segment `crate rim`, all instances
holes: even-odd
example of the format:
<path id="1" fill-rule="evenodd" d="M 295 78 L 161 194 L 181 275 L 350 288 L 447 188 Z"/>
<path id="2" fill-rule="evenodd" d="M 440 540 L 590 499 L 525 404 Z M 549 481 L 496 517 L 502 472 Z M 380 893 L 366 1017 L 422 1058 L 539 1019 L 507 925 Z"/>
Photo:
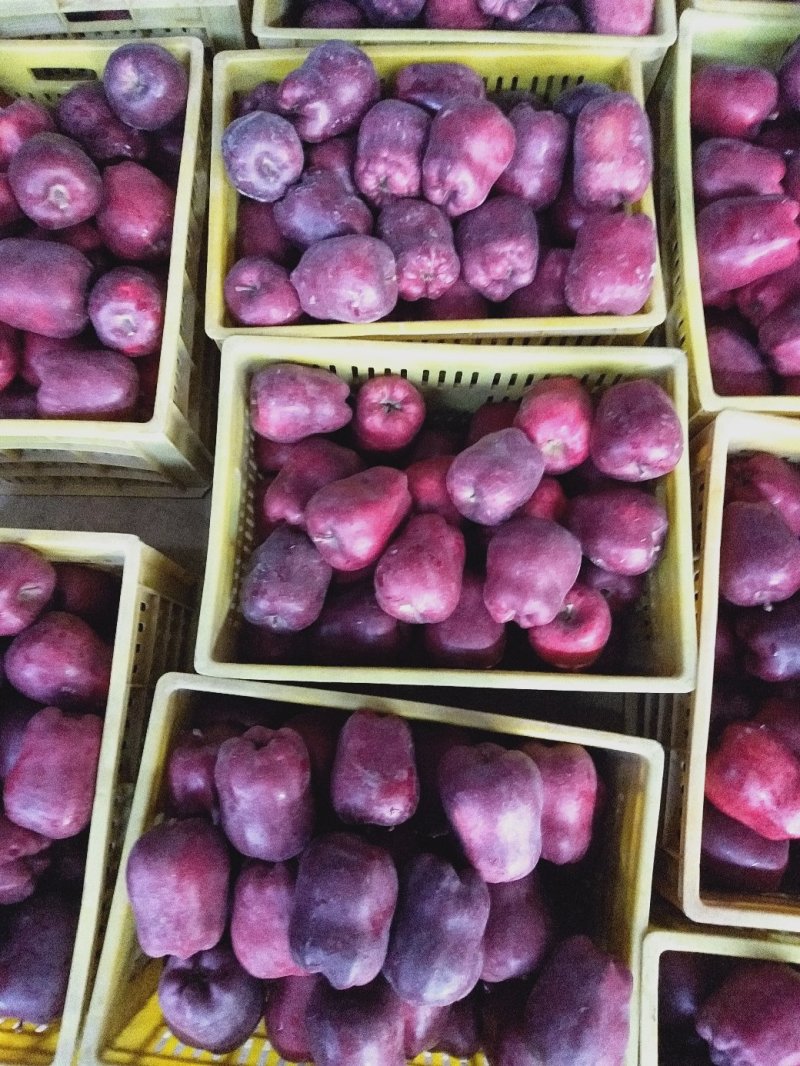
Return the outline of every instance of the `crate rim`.
<path id="1" fill-rule="evenodd" d="M 470 44 L 483 46 L 487 38 L 500 44 L 518 42 L 529 48 L 551 42 L 564 47 L 588 47 L 596 42 L 598 48 L 627 49 L 650 56 L 655 48 L 669 49 L 677 38 L 677 14 L 673 3 L 656 0 L 655 15 L 662 23 L 660 31 L 638 36 L 584 32 L 577 34 L 492 30 L 477 31 L 473 30 L 392 27 L 394 28 L 366 27 L 335 34 L 347 40 L 356 39 L 360 42 L 381 44 L 393 41 L 426 46 L 441 44 Z M 320 44 L 331 31 L 297 26 L 269 26 L 266 19 L 266 0 L 254 0 L 251 29 L 261 48 L 271 47 L 274 41 L 297 37 Z"/>
<path id="2" fill-rule="evenodd" d="M 644 310 L 629 316 L 600 315 L 527 318 L 493 318 L 440 321 L 404 321 L 362 324 L 319 324 L 270 327 L 227 326 L 223 292 L 222 250 L 232 238 L 227 232 L 223 208 L 225 197 L 231 195 L 219 149 L 224 129 L 224 108 L 228 93 L 228 72 L 231 67 L 259 68 L 273 62 L 290 61 L 299 65 L 309 52 L 309 47 L 219 51 L 214 57 L 208 233 L 209 251 L 206 276 L 205 331 L 218 344 L 240 335 L 275 338 L 409 340 L 427 338 L 444 341 L 458 336 L 512 338 L 555 334 L 561 337 L 609 337 L 612 343 L 650 334 L 666 321 L 668 310 L 659 237 L 659 227 L 652 182 L 639 202 L 640 211 L 651 219 L 656 237 L 655 268 L 651 292 Z M 482 36 L 480 50 L 472 62 L 516 58 L 530 64 L 542 53 L 569 62 L 578 54 L 597 56 L 623 66 L 633 96 L 645 107 L 641 60 L 628 46 L 597 47 L 566 41 L 556 45 L 547 40 L 528 49 L 521 43 L 485 43 Z M 408 55 L 408 45 L 366 45 L 363 50 L 373 59 L 387 61 Z M 423 46 L 426 56 L 435 61 L 437 53 L 464 53 L 468 47 L 449 37 L 434 46 Z M 468 62 L 470 58 L 463 54 L 460 60 Z M 545 38 L 570 35 L 541 35 Z"/>
<path id="3" fill-rule="evenodd" d="M 713 30 L 723 39 L 727 30 L 743 34 L 755 24 L 788 31 L 796 27 L 796 36 L 800 37 L 800 8 L 795 4 L 776 5 L 794 9 L 780 17 L 763 20 L 760 14 L 734 11 L 735 0 L 730 0 L 730 11 L 689 8 L 680 15 L 674 56 L 675 72 L 674 84 L 666 89 L 666 95 L 671 96 L 672 114 L 662 136 L 662 146 L 669 128 L 675 164 L 675 188 L 679 270 L 681 274 L 687 310 L 685 326 L 690 372 L 694 380 L 699 408 L 691 413 L 692 418 L 709 418 L 729 409 L 780 416 L 800 416 L 800 396 L 765 395 L 761 396 L 726 396 L 716 392 L 711 375 L 703 305 L 701 296 L 696 231 L 696 216 L 693 187 L 690 112 L 690 84 L 697 32 L 705 28 Z M 673 297 L 666 318 L 668 339 L 674 340 L 677 330 Z"/>
<path id="4" fill-rule="evenodd" d="M 153 788 L 152 777 L 170 698 L 181 691 L 201 692 L 266 699 L 306 706 L 319 706 L 320 696 L 327 708 L 353 712 L 359 704 L 384 713 L 396 713 L 395 707 L 422 712 L 421 719 L 461 724 L 477 730 L 499 723 L 504 735 L 536 737 L 545 740 L 559 740 L 566 737 L 578 744 L 640 758 L 646 769 L 645 795 L 639 825 L 641 855 L 652 855 L 656 847 L 660 788 L 663 780 L 664 754 L 661 744 L 647 738 L 464 709 L 388 696 L 377 696 L 300 686 L 201 676 L 173 671 L 162 676 L 153 693 L 153 712 L 150 716 L 139 775 L 123 844 L 104 945 L 98 968 L 98 977 L 112 974 L 119 962 L 124 920 L 130 907 L 125 884 L 125 869 L 130 851 L 143 832 L 147 807 Z M 642 947 L 648 921 L 653 866 L 639 860 L 635 864 L 635 902 L 632 906 L 630 965 L 634 975 L 634 994 L 631 1001 L 631 1026 L 626 1062 L 630 1066 L 638 1061 L 639 1012 L 641 1003 Z M 107 1061 L 101 1055 L 103 1015 L 97 980 L 76 1058 L 78 1066 L 100 1066 Z M 445 714 L 445 718 L 435 718 L 436 711 Z"/>
<path id="5" fill-rule="evenodd" d="M 640 756 L 657 769 L 664 766 L 664 752 L 661 744 L 649 738 L 590 727 L 556 724 L 541 720 L 409 699 L 404 690 L 397 689 L 398 694 L 382 695 L 312 688 L 305 684 L 289 685 L 276 682 L 250 680 L 171 671 L 161 676 L 154 691 L 153 701 L 182 690 L 257 698 L 267 697 L 292 703 L 324 693 L 327 705 L 344 712 L 353 710 L 352 703 L 354 699 L 378 713 L 389 715 L 396 704 L 420 710 L 419 720 L 441 722 L 434 712 L 444 712 L 453 718 L 453 724 L 479 730 L 522 736 L 534 736 L 526 730 L 531 725 L 537 735 L 550 730 L 576 744 Z M 525 727 L 518 733 L 508 730 L 509 723 Z"/>
<path id="6" fill-rule="evenodd" d="M 797 12 L 796 4 L 790 0 L 691 0 L 691 9 L 706 14 L 732 15 L 758 18 L 777 19 L 794 17 Z"/>
<path id="7" fill-rule="evenodd" d="M 230 505 L 242 486 L 229 428 L 241 386 L 253 360 L 268 362 L 281 359 L 276 346 L 255 337 L 239 337 L 226 341 L 223 349 L 217 440 L 210 523 L 211 530 L 226 531 L 225 540 L 220 533 L 210 535 L 202 593 L 194 661 L 195 670 L 201 675 L 277 682 L 296 680 L 298 667 L 282 665 L 249 665 L 219 661 L 213 653 L 216 637 L 215 604 L 221 592 L 222 554 L 236 540 L 238 510 Z M 610 361 L 639 370 L 646 358 L 649 371 L 667 370 L 674 375 L 675 400 L 684 428 L 684 453 L 674 473 L 677 495 L 687 503 L 671 517 L 671 533 L 684 550 L 679 552 L 680 590 L 692 588 L 691 517 L 689 502 L 689 443 L 685 420 L 688 386 L 685 354 L 676 349 L 646 349 L 604 346 L 595 348 L 533 346 L 513 349 L 513 361 L 529 368 L 546 362 L 556 365 L 572 358 L 584 368 L 601 368 Z M 693 599 L 679 591 L 677 621 L 680 634 L 680 667 L 668 676 L 581 674 L 504 670 L 481 671 L 479 684 L 486 688 L 548 689 L 552 691 L 645 692 L 690 692 L 696 683 L 697 649 Z M 319 358 L 307 355 L 314 342 L 286 337 L 286 362 L 301 356 L 301 362 L 325 364 L 325 353 L 350 352 L 355 362 L 362 352 L 375 358 L 364 363 L 382 371 L 402 363 L 406 367 L 432 362 L 451 368 L 474 357 L 474 365 L 484 363 L 496 347 L 368 341 L 328 341 L 318 346 Z M 414 685 L 431 684 L 436 671 L 419 668 L 313 666 L 313 673 L 325 684 L 365 683 Z M 476 671 L 449 669 L 443 675 L 457 685 L 460 678 L 475 677 Z M 570 372 L 562 367 L 552 373 Z"/>

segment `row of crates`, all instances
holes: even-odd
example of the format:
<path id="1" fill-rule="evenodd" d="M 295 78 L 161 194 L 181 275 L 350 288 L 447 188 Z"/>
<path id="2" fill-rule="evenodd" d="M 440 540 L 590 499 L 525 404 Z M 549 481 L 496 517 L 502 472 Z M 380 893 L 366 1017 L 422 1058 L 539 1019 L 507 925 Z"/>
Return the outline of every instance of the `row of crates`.
<path id="1" fill-rule="evenodd" d="M 303 61 L 303 49 L 233 51 L 217 55 L 211 80 L 200 40 L 190 37 L 160 38 L 190 71 L 190 90 L 178 188 L 164 335 L 154 413 L 147 423 L 124 424 L 6 419 L 0 428 L 0 488 L 9 493 L 46 494 L 56 491 L 80 494 L 202 495 L 210 483 L 219 354 L 217 346 L 233 336 L 319 340 L 346 337 L 418 344 L 452 341 L 486 346 L 483 362 L 486 368 L 517 357 L 513 347 L 524 346 L 533 364 L 540 346 L 644 345 L 666 338 L 667 344 L 686 351 L 689 359 L 690 415 L 694 429 L 724 407 L 789 415 L 800 414 L 800 396 L 725 398 L 713 392 L 698 280 L 688 118 L 690 73 L 694 60 L 749 55 L 756 61 L 774 63 L 784 48 L 800 34 L 800 17 L 768 20 L 690 12 L 683 16 L 679 43 L 664 69 L 656 95 L 660 134 L 657 159 L 661 205 L 659 224 L 663 270 L 657 264 L 652 293 L 643 310 L 636 315 L 425 322 L 386 322 L 365 326 L 315 324 L 270 329 L 237 327 L 226 314 L 222 281 L 234 258 L 237 195 L 226 179 L 219 147 L 236 95 L 267 78 L 280 78 Z M 648 67 L 634 49 L 549 42 L 529 48 L 518 42 L 512 45 L 447 44 L 427 50 L 430 58 L 470 63 L 493 88 L 526 87 L 551 97 L 584 79 L 598 80 L 645 100 L 645 72 L 651 81 L 661 60 Z M 82 78 L 97 78 L 117 40 L 0 41 L 0 89 L 51 103 Z M 420 53 L 400 45 L 368 50 L 382 76 L 388 76 Z M 634 208 L 657 220 L 651 188 Z"/>

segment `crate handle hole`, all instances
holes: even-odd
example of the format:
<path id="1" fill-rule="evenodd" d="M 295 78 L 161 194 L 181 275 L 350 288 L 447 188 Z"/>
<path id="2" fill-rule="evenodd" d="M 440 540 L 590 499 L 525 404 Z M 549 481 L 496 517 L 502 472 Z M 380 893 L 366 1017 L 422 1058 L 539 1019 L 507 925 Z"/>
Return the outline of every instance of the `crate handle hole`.
<path id="1" fill-rule="evenodd" d="M 93 10 L 83 11 L 67 12 L 63 14 L 67 22 L 72 23 L 80 23 L 100 21 L 132 21 L 132 15 L 130 11 L 126 9 L 116 9 L 112 10 L 92 11 Z"/>
<path id="2" fill-rule="evenodd" d="M 31 75 L 39 81 L 50 81 L 55 82 L 74 81 L 81 80 L 85 81 L 96 80 L 98 76 L 96 71 L 82 68 L 65 68 L 39 67 L 41 68 L 30 68 Z"/>

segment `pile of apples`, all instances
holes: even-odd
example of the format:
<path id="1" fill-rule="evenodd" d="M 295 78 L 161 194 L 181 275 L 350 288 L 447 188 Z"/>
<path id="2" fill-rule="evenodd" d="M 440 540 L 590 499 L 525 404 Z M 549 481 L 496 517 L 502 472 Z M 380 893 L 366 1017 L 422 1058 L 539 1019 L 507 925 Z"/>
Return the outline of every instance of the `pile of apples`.
<path id="1" fill-rule="evenodd" d="M 633 95 L 587 81 L 565 92 L 552 105 L 531 91 L 515 90 L 488 95 L 481 75 L 462 63 L 420 62 L 398 70 L 390 93 L 381 99 L 381 81 L 369 56 L 351 44 L 333 40 L 318 47 L 281 82 L 263 82 L 238 101 L 238 114 L 223 133 L 221 151 L 228 178 L 240 195 L 235 262 L 224 280 L 225 303 L 234 322 L 247 326 L 280 326 L 311 320 L 359 324 L 386 319 L 470 319 L 604 314 L 633 315 L 643 308 L 651 292 L 656 262 L 655 230 L 649 217 L 625 210 L 644 196 L 653 175 L 650 121 Z"/>
<path id="2" fill-rule="evenodd" d="M 473 415 L 465 440 L 458 431 L 425 427 L 425 398 L 408 379 L 392 374 L 370 378 L 353 395 L 347 383 L 326 370 L 276 363 L 253 373 L 249 397 L 257 465 L 275 475 L 261 483 L 254 500 L 257 544 L 243 578 L 240 601 L 245 622 L 243 653 L 255 661 L 313 661 L 337 664 L 423 663 L 453 668 L 488 669 L 515 655 L 522 669 L 585 669 L 593 665 L 643 593 L 645 576 L 658 562 L 668 533 L 668 513 L 651 489 L 678 464 L 684 445 L 680 421 L 668 394 L 651 379 L 620 382 L 603 391 L 596 404 L 577 377 L 552 377 L 536 383 L 518 403 L 485 404 Z"/>
<path id="3" fill-rule="evenodd" d="M 88 836 L 111 668 L 113 636 L 119 596 L 119 580 L 107 571 L 74 563 L 53 563 L 24 545 L 1 544 L 0 549 L 0 775 L 3 809 L 0 815 L 0 1016 L 41 1026 L 55 1021 L 63 1011 L 80 905 Z"/>
<path id="4" fill-rule="evenodd" d="M 691 81 L 691 122 L 696 141 L 694 169 L 697 244 L 712 379 L 715 391 L 722 396 L 747 395 L 800 394 L 800 106 L 800 40 L 786 51 L 776 74 L 766 68 L 719 63 L 707 64 L 696 71 Z"/>
<path id="5" fill-rule="evenodd" d="M 632 974 L 585 936 L 587 882 L 600 812 L 601 784 L 590 752 L 578 745 L 529 742 L 510 748 L 455 727 L 420 724 L 362 709 L 343 720 L 334 712 L 313 708 L 285 721 L 273 708 L 249 702 L 248 709 L 195 708 L 197 727 L 179 736 L 168 760 L 166 818 L 139 838 L 128 857 L 127 885 L 141 951 L 153 958 L 166 957 L 157 992 L 167 1027 L 185 1044 L 224 1055 L 249 1039 L 263 1015 L 272 1046 L 288 1061 L 312 1061 L 318 1066 L 405 1066 L 406 1060 L 434 1047 L 464 1059 L 483 1047 L 493 1066 L 514 1066 L 520 1062 L 622 1065 L 628 1044 Z M 583 904 L 557 909 L 575 891 Z"/>
<path id="6" fill-rule="evenodd" d="M 771 961 L 733 959 L 729 957 L 669 951 L 663 954 L 660 963 L 658 997 L 659 1039 L 659 1066 L 782 1066 L 796 1060 L 800 1054 L 800 1035 L 797 1022 L 800 999 L 800 973 L 792 966 Z"/>
<path id="7" fill-rule="evenodd" d="M 351 30 L 371 26 L 380 28 L 395 27 L 411 28 L 423 25 L 430 29 L 487 30 L 491 29 L 565 33 L 589 32 L 603 34 L 640 36 L 653 32 L 654 0 L 303 0 L 299 12 L 290 17 L 288 24 L 306 28 Z"/>
<path id="8" fill-rule="evenodd" d="M 797 686 L 800 676 L 800 473 L 794 464 L 773 454 L 757 453 L 729 459 L 722 527 L 719 584 L 720 593 L 709 750 L 705 786 L 706 804 L 702 848 L 702 879 L 707 887 L 752 893 L 792 890 L 790 843 L 800 838 L 800 709 Z"/>
<path id="9" fill-rule="evenodd" d="M 143 42 L 124 45 L 110 55 L 101 80 L 78 83 L 52 108 L 24 98 L 0 101 L 0 418 L 26 418 L 147 421 L 153 411 L 164 320 L 167 277 L 188 86 L 188 73 L 174 56 L 159 45 Z"/>

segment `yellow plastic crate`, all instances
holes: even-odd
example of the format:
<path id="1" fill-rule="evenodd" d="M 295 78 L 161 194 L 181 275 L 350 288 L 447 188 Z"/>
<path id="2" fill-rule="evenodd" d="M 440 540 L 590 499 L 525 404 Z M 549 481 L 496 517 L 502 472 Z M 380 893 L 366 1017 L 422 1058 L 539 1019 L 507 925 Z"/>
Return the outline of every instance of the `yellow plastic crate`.
<path id="1" fill-rule="evenodd" d="M 765 65 L 775 70 L 784 51 L 800 34 L 800 8 L 795 4 L 776 4 L 794 10 L 780 19 L 764 19 L 759 14 L 741 15 L 687 11 L 681 16 L 677 48 L 662 72 L 660 102 L 660 232 L 669 306 L 666 324 L 668 343 L 687 351 L 689 359 L 690 412 L 693 426 L 704 424 L 722 409 L 800 416 L 800 396 L 761 396 L 729 397 L 716 394 L 712 382 L 699 277 L 692 175 L 692 150 L 690 120 L 690 80 L 694 69 L 712 62 L 734 62 Z"/>
<path id="2" fill-rule="evenodd" d="M 201 270 L 207 190 L 207 158 L 208 80 L 203 67 L 203 47 L 198 39 L 173 37 L 157 41 L 185 64 L 189 73 L 189 91 L 169 269 L 166 309 L 154 414 L 147 423 L 88 421 L 7 419 L 0 421 L 0 492 L 16 494 L 142 495 L 153 496 L 203 495 L 210 481 L 217 352 L 203 338 Z M 0 41 L 0 88 L 15 96 L 24 96 L 51 104 L 81 80 L 96 79 L 120 41 L 19 41 Z"/>
<path id="3" fill-rule="evenodd" d="M 636 1066 L 641 945 L 649 914 L 652 865 L 664 754 L 654 742 L 607 732 L 573 728 L 496 714 L 399 700 L 388 696 L 367 696 L 291 686 L 264 685 L 175 674 L 163 678 L 157 688 L 96 984 L 79 1053 L 79 1066 L 165 1066 L 185 1062 L 220 1062 L 234 1066 L 283 1066 L 283 1061 L 270 1047 L 263 1027 L 237 1051 L 217 1057 L 185 1047 L 165 1027 L 155 992 L 162 962 L 144 957 L 138 949 L 132 912 L 127 897 L 124 867 L 133 844 L 157 819 L 165 794 L 164 772 L 169 751 L 179 731 L 191 726 L 194 708 L 206 697 L 257 700 L 285 710 L 287 718 L 304 707 L 324 708 L 334 714 L 347 714 L 365 707 L 413 720 L 440 722 L 507 736 L 583 744 L 599 757 L 609 793 L 607 833 L 595 885 L 598 897 L 587 901 L 597 917 L 598 942 L 630 966 L 634 976 L 634 994 L 631 1006 L 631 1037 L 625 1066 Z M 444 1054 L 423 1054 L 414 1061 L 422 1066 L 456 1066 L 457 1061 Z M 484 1055 L 474 1057 L 471 1066 L 487 1066 Z"/>
<path id="4" fill-rule="evenodd" d="M 795 462 L 800 461 L 800 422 L 783 418 L 729 411 L 721 414 L 693 438 L 691 459 L 694 515 L 695 577 L 699 632 L 697 685 L 693 696 L 654 699 L 638 724 L 643 733 L 661 742 L 667 754 L 665 792 L 656 865 L 656 883 L 660 892 L 695 922 L 794 933 L 800 933 L 800 894 L 767 894 L 749 895 L 700 890 L 700 864 L 706 759 L 708 745 L 718 603 L 720 544 L 728 456 L 759 451 L 775 454 Z"/>
<path id="5" fill-rule="evenodd" d="M 48 37 L 93 38 L 187 35 L 200 37 L 205 45 L 216 50 L 247 47 L 247 32 L 252 9 L 252 0 L 198 0 L 194 3 L 181 2 L 169 3 L 165 0 L 4 0 L 0 6 L 0 38 Z"/>
<path id="6" fill-rule="evenodd" d="M 42 1030 L 7 1017 L 0 1022 L 0 1066 L 69 1066 L 73 1062 L 95 975 L 147 723 L 147 717 L 155 685 L 162 674 L 183 664 L 188 649 L 194 601 L 194 579 L 171 561 L 130 535 L 0 529 L 0 542 L 20 543 L 35 549 L 54 562 L 80 562 L 104 568 L 121 576 L 121 589 L 114 643 L 110 688 L 106 709 L 78 927 L 62 1021 Z"/>
<path id="7" fill-rule="evenodd" d="M 689 6 L 697 10 L 735 16 L 743 15 L 760 19 L 767 18 L 794 18 L 798 13 L 797 3 L 790 0 L 690 0 Z"/>
<path id="8" fill-rule="evenodd" d="M 215 57 L 214 69 L 206 333 L 220 344 L 230 336 L 289 336 L 334 338 L 351 337 L 393 340 L 411 339 L 426 341 L 463 339 L 472 343 L 492 343 L 500 339 L 519 345 L 551 343 L 592 345 L 624 342 L 643 344 L 665 318 L 666 310 L 661 269 L 658 260 L 651 295 L 641 313 L 628 316 L 568 316 L 549 318 L 495 318 L 443 322 L 423 321 L 378 322 L 370 324 L 313 324 L 278 327 L 244 327 L 235 325 L 226 312 L 223 293 L 223 279 L 235 260 L 235 236 L 238 194 L 226 177 L 220 149 L 222 134 L 233 117 L 234 94 L 247 91 L 265 79 L 280 79 L 303 62 L 308 50 L 278 49 L 224 54 Z M 365 49 L 383 80 L 390 81 L 401 67 L 421 59 L 465 63 L 481 74 L 490 89 L 515 88 L 535 90 L 550 100 L 585 78 L 607 83 L 617 90 L 629 91 L 643 103 L 642 65 L 630 50 L 601 49 L 595 38 L 583 48 L 544 44 L 532 50 L 522 44 L 502 46 L 482 43 L 478 49 L 464 45 L 369 47 Z M 653 195 L 650 187 L 635 208 L 655 220 Z"/>
<path id="9" fill-rule="evenodd" d="M 658 909 L 644 939 L 642 965 L 642 987 L 640 1027 L 640 1066 L 659 1066 L 658 1045 L 658 986 L 661 956 L 666 952 L 706 954 L 738 960 L 752 960 L 784 963 L 797 967 L 800 963 L 800 942 L 736 932 L 723 928 L 698 929 L 670 911 Z"/>
<path id="10" fill-rule="evenodd" d="M 354 667 L 260 664 L 237 662 L 238 602 L 242 571 L 254 547 L 253 494 L 258 474 L 253 460 L 248 398 L 251 372 L 271 362 L 287 361 L 324 366 L 355 385 L 378 373 L 399 372 L 420 387 L 434 416 L 465 417 L 486 401 L 517 400 L 534 380 L 555 374 L 576 374 L 594 393 L 624 378 L 650 377 L 660 383 L 671 395 L 682 420 L 686 409 L 686 367 L 682 353 L 650 349 L 492 348 L 444 345 L 329 341 L 322 345 L 287 337 L 282 343 L 236 338 L 225 343 L 222 361 L 221 399 L 208 555 L 194 667 L 202 674 L 248 679 L 349 684 L 388 684 L 616 692 L 689 692 L 694 685 L 696 648 L 692 595 L 688 455 L 659 485 L 658 494 L 667 509 L 672 525 L 660 565 L 649 575 L 633 638 L 641 642 L 642 675 L 612 675 L 502 670 L 479 671 L 432 668 Z"/>
<path id="11" fill-rule="evenodd" d="M 427 28 L 365 28 L 332 32 L 325 29 L 309 29 L 286 23 L 293 6 L 291 0 L 253 0 L 252 30 L 260 48 L 311 48 L 333 36 L 363 47 L 387 45 L 402 45 L 409 48 L 458 44 L 470 47 L 478 56 L 487 44 L 536 49 L 541 47 L 578 48 L 593 52 L 602 49 L 631 51 L 642 63 L 645 92 L 649 93 L 668 49 L 674 44 L 678 32 L 674 0 L 655 0 L 653 33 L 641 37 L 591 34 L 563 34 L 494 30 L 490 31 L 438 30 Z M 760 6 L 773 6 L 763 2 Z M 785 2 L 782 7 L 792 6 Z"/>

